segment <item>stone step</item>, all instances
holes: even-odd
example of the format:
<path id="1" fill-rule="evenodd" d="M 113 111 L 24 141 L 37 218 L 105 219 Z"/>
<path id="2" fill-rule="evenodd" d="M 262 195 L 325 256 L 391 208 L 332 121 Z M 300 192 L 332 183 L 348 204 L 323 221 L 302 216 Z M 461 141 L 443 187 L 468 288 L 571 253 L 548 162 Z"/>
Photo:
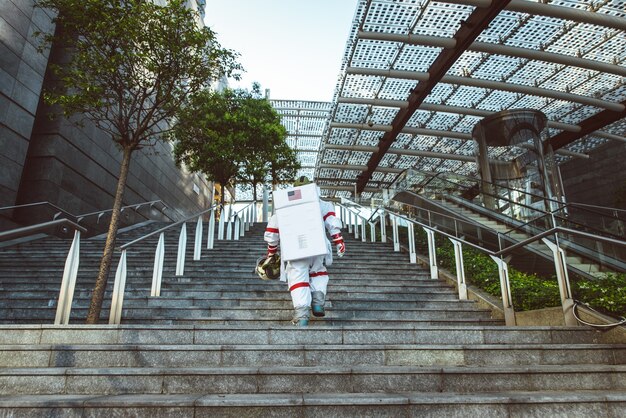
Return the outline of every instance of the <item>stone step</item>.
<path id="1" fill-rule="evenodd" d="M 439 417 L 445 416 L 522 417 L 536 416 L 540 417 L 557 416 L 599 418 L 619 418 L 624 416 L 626 411 L 626 394 L 622 391 L 593 390 L 589 391 L 551 391 L 542 392 L 510 391 L 477 394 L 448 392 L 444 393 L 400 391 L 396 392 L 350 393 L 334 391 L 327 393 L 217 394 L 143 394 L 98 396 L 73 394 L 61 395 L 17 395 L 0 397 L 0 409 L 9 416 L 88 416 L 92 417 L 133 416 L 167 417 L 180 416 L 209 417 L 245 417 L 252 416 L 297 417 L 337 416 L 354 417 L 398 417 L 402 416 Z"/>
<path id="2" fill-rule="evenodd" d="M 293 316 L 293 307 L 276 308 L 231 306 L 227 307 L 210 307 L 206 308 L 193 306 L 189 307 L 136 307 L 124 305 L 122 315 L 125 321 L 143 319 L 149 322 L 152 319 L 187 320 L 185 319 L 228 320 L 287 320 Z M 327 309 L 325 320 L 351 320 L 355 319 L 380 320 L 439 320 L 462 319 L 466 321 L 490 318 L 491 312 L 486 310 L 471 309 L 470 307 L 444 310 L 438 309 L 415 308 L 409 309 L 388 308 L 374 309 L 370 308 L 360 309 L 355 308 L 345 309 L 336 306 L 331 309 Z M 7 319 L 37 319 L 54 318 L 56 311 L 56 307 L 18 307 L 14 306 L 10 308 L 0 308 L 0 318 Z M 72 317 L 85 318 L 88 306 L 72 308 Z"/>
<path id="3" fill-rule="evenodd" d="M 380 293 L 361 291 L 341 291 L 333 290 L 332 294 L 328 294 L 328 302 L 333 300 L 370 301 L 374 304 L 378 301 L 389 302 L 395 301 L 402 302 L 422 302 L 435 301 L 461 303 L 467 303 L 467 301 L 459 301 L 457 295 L 452 292 L 432 292 L 424 293 L 390 292 Z M 206 299 L 215 300 L 213 299 L 228 300 L 236 299 L 245 300 L 252 299 L 250 291 L 218 291 L 205 289 L 196 290 L 174 289 L 162 289 L 161 298 L 174 298 L 198 300 Z M 20 291 L 0 291 L 0 298 L 9 304 L 12 300 L 27 299 L 57 300 L 59 292 L 58 286 L 49 290 L 44 290 L 39 286 L 33 285 L 31 289 Z M 252 293 L 261 300 L 271 300 L 286 299 L 290 296 L 283 286 L 270 286 L 272 287 L 256 290 Z M 136 298 L 142 298 L 157 299 L 148 296 L 149 288 L 126 288 L 125 295 L 125 300 Z M 76 289 L 74 300 L 87 299 L 91 297 L 91 290 L 84 290 Z M 105 294 L 105 300 L 110 297 L 110 292 Z"/>
<path id="4" fill-rule="evenodd" d="M 282 299 L 254 298 L 228 299 L 204 299 L 184 297 L 129 297 L 125 294 L 124 307 L 128 308 L 169 307 L 185 308 L 190 307 L 200 307 L 204 308 L 217 307 L 231 307 L 236 306 L 252 308 L 283 309 L 288 309 L 292 307 L 292 301 L 286 291 Z M 425 301 L 363 300 L 334 298 L 326 300 L 326 307 L 330 309 L 336 306 L 342 309 L 351 309 L 362 310 L 372 307 L 377 310 L 384 309 L 402 309 L 423 308 L 437 310 L 465 310 L 464 306 L 473 305 L 472 301 L 459 301 L 455 300 L 443 301 Z M 0 299 L 0 308 L 22 307 L 29 306 L 45 306 L 56 307 L 56 297 L 22 298 L 13 297 L 11 301 Z M 74 297 L 73 306 L 80 306 L 84 307 L 89 305 L 90 298 L 78 298 Z M 110 309 L 110 301 L 104 301 L 103 308 Z"/>
<path id="5" fill-rule="evenodd" d="M 443 367 L 387 366 L 320 366 L 206 367 L 146 368 L 142 367 L 94 368 L 61 367 L 0 369 L 0 385 L 3 395 L 34 394 L 90 394 L 94 395 L 123 394 L 159 394 L 163 393 L 212 394 L 330 393 L 340 388 L 340 393 L 387 392 L 405 391 L 426 393 L 435 392 L 475 393 L 510 391 L 591 390 L 626 391 L 626 365 L 579 365 L 574 366 L 558 365 L 531 365 L 499 367 L 463 367 L 447 366 Z"/>
<path id="6" fill-rule="evenodd" d="M 86 344 L 106 345 L 111 344 L 143 344 L 176 345 L 203 344 L 243 345 L 258 344 L 386 344 L 390 342 L 426 345 L 459 344 L 468 345 L 500 345 L 505 348 L 508 344 L 605 344 L 623 341 L 617 329 L 604 332 L 578 327 L 514 327 L 498 326 L 466 325 L 461 328 L 451 325 L 430 326 L 398 321 L 389 323 L 334 326 L 326 325 L 321 321 L 315 327 L 299 328 L 286 324 L 245 325 L 180 325 L 163 327 L 158 325 L 141 324 L 137 325 L 68 325 L 64 326 L 46 325 L 0 325 L 0 344 L 6 345 L 25 344 L 53 344 L 57 345 Z"/>
<path id="7" fill-rule="evenodd" d="M 580 364 L 611 365 L 626 365 L 626 345 L 596 344 L 512 344 L 504 346 L 498 344 L 468 345 L 451 344 L 443 345 L 417 345 L 396 341 L 390 336 L 384 343 L 372 344 L 323 344 L 207 345 L 203 344 L 183 345 L 114 344 L 102 345 L 89 344 L 85 345 L 0 345 L 3 355 L 0 359 L 0 370 L 8 368 L 34 368 L 57 367 L 88 368 L 138 367 L 148 368 L 169 367 L 238 367 L 281 366 L 299 367 L 310 366 L 363 366 L 367 365 L 386 366 L 466 366 L 475 367 L 482 366 L 563 365 L 564 369 L 571 369 Z"/>

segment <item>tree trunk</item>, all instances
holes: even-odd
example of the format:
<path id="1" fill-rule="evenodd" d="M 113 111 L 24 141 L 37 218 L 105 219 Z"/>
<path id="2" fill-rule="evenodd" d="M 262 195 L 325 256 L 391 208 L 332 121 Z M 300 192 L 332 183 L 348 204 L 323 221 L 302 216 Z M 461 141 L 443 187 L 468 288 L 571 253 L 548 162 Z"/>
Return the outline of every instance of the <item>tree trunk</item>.
<path id="1" fill-rule="evenodd" d="M 255 182 L 254 181 L 252 185 L 253 193 L 253 201 L 257 201 L 257 192 L 256 187 L 257 189 L 257 183 Z"/>
<path id="2" fill-rule="evenodd" d="M 105 291 L 110 270 L 113 255 L 115 247 L 116 237 L 119 225 L 119 221 L 125 188 L 128 175 L 131 157 L 133 150 L 132 148 L 123 148 L 123 159 L 121 164 L 120 171 L 113 207 L 111 219 L 107 236 L 104 250 L 100 265 L 98 276 L 96 280 L 86 321 L 87 324 L 97 324 L 99 319 Z"/>

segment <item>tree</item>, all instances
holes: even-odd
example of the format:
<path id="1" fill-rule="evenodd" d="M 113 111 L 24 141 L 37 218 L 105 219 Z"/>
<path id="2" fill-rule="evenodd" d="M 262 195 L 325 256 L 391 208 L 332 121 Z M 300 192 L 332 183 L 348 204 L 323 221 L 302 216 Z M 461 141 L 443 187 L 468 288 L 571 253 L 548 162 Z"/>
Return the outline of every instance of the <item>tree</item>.
<path id="1" fill-rule="evenodd" d="M 66 63 L 50 66 L 59 83 L 43 95 L 48 103 L 60 106 L 65 116 L 80 115 L 76 123 L 82 123 L 84 118 L 92 122 L 118 145 L 123 154 L 107 238 L 87 318 L 87 323 L 97 323 L 112 259 L 125 187 L 132 153 L 136 150 L 153 144 L 156 140 L 164 139 L 169 127 L 168 122 L 191 95 L 223 76 L 237 76 L 236 72 L 241 69 L 234 52 L 221 48 L 210 28 L 199 28 L 197 14 L 187 8 L 184 0 L 166 0 L 163 7 L 147 0 L 37 0 L 37 6 L 55 11 L 56 30 L 54 34 L 40 34 L 44 46 L 61 45 L 68 49 Z"/>
<path id="2" fill-rule="evenodd" d="M 296 177 L 297 172 L 301 167 L 301 165 L 294 150 L 286 144 L 286 142 L 275 150 L 270 161 L 270 172 L 273 189 L 276 185 L 293 182 Z"/>
<path id="3" fill-rule="evenodd" d="M 257 185 L 265 182 L 270 172 L 271 162 L 276 159 L 276 153 L 288 147 L 286 143 L 287 131 L 281 123 L 280 116 L 267 99 L 262 97 L 259 83 L 254 83 L 251 94 L 246 99 L 248 110 L 248 114 L 252 121 L 249 133 L 253 146 L 253 150 L 245 156 L 245 160 L 235 179 L 241 187 L 248 185 L 253 189 L 253 199 L 257 201 Z"/>
<path id="4" fill-rule="evenodd" d="M 182 110 L 173 132 L 176 142 L 174 150 L 176 161 L 185 164 L 192 172 L 203 172 L 209 179 L 217 182 L 223 187 L 234 184 L 238 179 L 253 182 L 263 180 L 268 172 L 270 158 L 275 150 L 285 144 L 286 130 L 282 125 L 279 117 L 268 101 L 260 96 L 260 87 L 255 83 L 251 92 L 246 90 L 203 91 L 195 96 L 188 106 Z"/>

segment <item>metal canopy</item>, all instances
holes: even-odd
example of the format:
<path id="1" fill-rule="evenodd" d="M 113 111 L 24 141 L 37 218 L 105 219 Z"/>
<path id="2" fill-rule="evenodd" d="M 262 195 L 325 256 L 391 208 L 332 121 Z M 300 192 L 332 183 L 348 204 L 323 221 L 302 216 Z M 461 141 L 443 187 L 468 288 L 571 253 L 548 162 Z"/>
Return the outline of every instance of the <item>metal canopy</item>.
<path id="1" fill-rule="evenodd" d="M 473 128 L 479 120 L 501 110 L 523 108 L 536 109 L 547 115 L 547 131 L 555 148 L 561 147 L 557 156 L 559 163 L 578 157 L 607 141 L 625 141 L 626 78 L 626 12 L 624 2 L 619 0 L 586 1 L 582 0 L 512 1 L 478 0 L 442 1 L 420 0 L 359 0 L 333 100 L 327 107 L 327 120 L 315 119 L 324 126 L 313 174 L 326 197 L 352 196 L 355 183 L 363 197 L 369 197 L 394 179 L 398 172 L 408 168 L 434 172 L 446 171 L 475 176 Z M 508 161 L 524 153 L 521 147 L 490 149 L 490 158 L 495 161 Z M 278 108 L 293 108 L 273 103 Z M 305 140 L 299 136 L 294 141 Z"/>

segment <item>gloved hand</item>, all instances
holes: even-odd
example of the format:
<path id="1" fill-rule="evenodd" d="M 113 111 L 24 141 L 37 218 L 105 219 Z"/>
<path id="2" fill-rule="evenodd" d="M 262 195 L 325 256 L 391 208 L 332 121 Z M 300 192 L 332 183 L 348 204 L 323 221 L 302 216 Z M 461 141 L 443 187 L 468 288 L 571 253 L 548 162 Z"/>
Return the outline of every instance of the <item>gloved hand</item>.
<path id="1" fill-rule="evenodd" d="M 337 256 L 342 258 L 345 253 L 345 249 L 346 249 L 344 241 L 341 235 L 342 234 L 336 234 L 331 236 L 332 239 L 337 251 Z"/>

